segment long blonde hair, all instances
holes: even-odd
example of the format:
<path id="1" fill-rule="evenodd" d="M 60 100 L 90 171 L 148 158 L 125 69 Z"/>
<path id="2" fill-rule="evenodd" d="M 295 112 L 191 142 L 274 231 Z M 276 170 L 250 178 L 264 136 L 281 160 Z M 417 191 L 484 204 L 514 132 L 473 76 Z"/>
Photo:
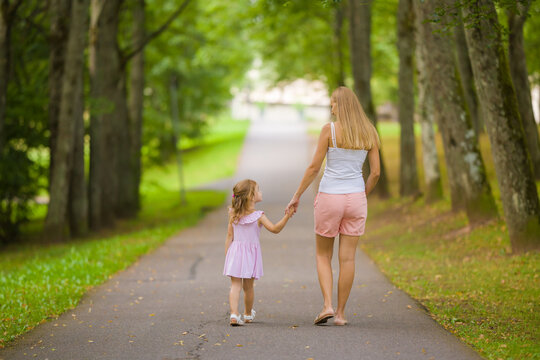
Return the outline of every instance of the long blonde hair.
<path id="1" fill-rule="evenodd" d="M 340 86 L 332 93 L 331 98 L 336 104 L 336 118 L 342 126 L 342 147 L 352 149 L 362 149 L 369 150 L 375 145 L 380 147 L 380 140 L 376 129 L 370 121 L 364 111 L 354 92 L 346 87 Z"/>
<path id="2" fill-rule="evenodd" d="M 234 186 L 233 191 L 233 195 L 231 204 L 230 211 L 231 216 L 230 221 L 236 224 L 241 216 L 242 217 L 247 212 L 249 203 L 254 198 L 257 184 L 254 180 L 246 179 L 239 182 Z"/>

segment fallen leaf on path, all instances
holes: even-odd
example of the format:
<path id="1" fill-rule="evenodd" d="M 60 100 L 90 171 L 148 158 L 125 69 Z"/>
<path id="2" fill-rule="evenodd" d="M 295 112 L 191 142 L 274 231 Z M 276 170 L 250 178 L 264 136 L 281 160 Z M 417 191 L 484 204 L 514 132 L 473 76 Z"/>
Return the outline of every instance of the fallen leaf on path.
<path id="1" fill-rule="evenodd" d="M 244 346 L 240 344 L 236 344 L 237 347 L 242 347 Z"/>
<path id="2" fill-rule="evenodd" d="M 92 340 L 88 340 L 89 343 L 93 343 L 95 341 Z"/>
<path id="3" fill-rule="evenodd" d="M 214 346 L 221 346 L 221 343 L 215 343 Z"/>
<path id="4" fill-rule="evenodd" d="M 407 305 L 407 308 L 412 309 L 412 306 L 411 305 Z"/>
<path id="5" fill-rule="evenodd" d="M 181 334 L 184 335 L 188 334 L 188 332 L 186 331 Z"/>
<path id="6" fill-rule="evenodd" d="M 198 337 L 201 338 L 203 337 L 206 336 L 205 332 L 204 334 L 202 334 Z"/>
<path id="7" fill-rule="evenodd" d="M 149 317 L 155 316 L 155 314 L 153 313 L 148 315 L 150 316 Z"/>

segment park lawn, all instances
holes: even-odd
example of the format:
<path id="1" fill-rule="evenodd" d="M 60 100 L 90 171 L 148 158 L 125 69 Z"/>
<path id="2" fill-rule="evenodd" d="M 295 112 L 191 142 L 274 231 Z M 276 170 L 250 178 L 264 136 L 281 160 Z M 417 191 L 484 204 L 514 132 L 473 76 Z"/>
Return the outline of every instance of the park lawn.
<path id="1" fill-rule="evenodd" d="M 540 306 L 540 253 L 512 254 L 509 238 L 504 220 L 498 219 L 472 229 L 468 225 L 465 213 L 452 213 L 448 192 L 440 137 L 437 141 L 446 199 L 431 205 L 424 204 L 423 199 L 395 198 L 384 201 L 373 199 L 370 203 L 370 212 L 365 236 L 361 239 L 361 246 L 391 281 L 409 294 L 425 307 L 433 318 L 488 359 L 540 359 Z M 396 197 L 398 193 L 399 155 L 399 124 L 387 123 L 379 128 L 383 145 L 383 154 L 388 171 L 391 192 Z M 480 145 L 488 176 L 501 215 L 502 208 L 487 137 L 483 134 L 480 138 Z M 421 150 L 417 154 L 420 182 L 423 183 L 421 168 Z M 417 149 L 422 149 L 419 139 Z"/>
<path id="2" fill-rule="evenodd" d="M 168 164 L 162 168 L 154 167 L 146 170 L 141 186 L 142 208 L 136 219 L 118 221 L 114 229 L 95 234 L 83 239 L 76 239 L 60 244 L 42 244 L 35 240 L 26 241 L 22 245 L 6 248 L 0 254 L 0 348 L 4 347 L 17 336 L 52 318 L 76 306 L 84 293 L 93 286 L 100 284 L 130 265 L 140 256 L 151 251 L 182 229 L 194 225 L 206 212 L 223 204 L 227 197 L 224 191 L 197 190 L 192 188 L 233 175 L 249 122 L 239 122 L 216 129 L 207 142 L 201 141 L 184 155 L 185 165 L 184 171 L 187 185 L 186 204 L 181 205 L 175 163 Z M 38 231 L 44 219 L 36 218 L 27 230 L 32 233 Z M 220 131 L 226 135 L 220 137 Z"/>

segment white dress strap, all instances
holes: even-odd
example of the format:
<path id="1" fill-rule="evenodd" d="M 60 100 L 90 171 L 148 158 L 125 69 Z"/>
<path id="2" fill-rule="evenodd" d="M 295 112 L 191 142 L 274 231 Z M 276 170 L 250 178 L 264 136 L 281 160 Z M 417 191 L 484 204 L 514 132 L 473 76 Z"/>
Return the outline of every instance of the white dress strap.
<path id="1" fill-rule="evenodd" d="M 331 122 L 331 129 L 332 143 L 334 148 L 337 148 L 336 142 L 336 138 L 334 122 Z"/>

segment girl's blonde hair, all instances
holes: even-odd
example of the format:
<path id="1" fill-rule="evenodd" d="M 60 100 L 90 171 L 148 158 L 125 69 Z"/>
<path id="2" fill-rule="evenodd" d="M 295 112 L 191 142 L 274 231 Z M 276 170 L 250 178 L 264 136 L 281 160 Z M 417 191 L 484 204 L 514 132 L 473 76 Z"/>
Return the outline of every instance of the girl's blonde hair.
<path id="1" fill-rule="evenodd" d="M 240 217 L 241 217 L 246 213 L 248 209 L 249 201 L 254 199 L 257 183 L 253 180 L 247 179 L 239 182 L 234 186 L 233 191 L 233 196 L 231 206 L 230 208 L 231 212 L 231 222 L 237 223 Z"/>
<path id="2" fill-rule="evenodd" d="M 352 149 L 362 149 L 369 150 L 376 145 L 380 148 L 380 140 L 376 129 L 366 115 L 361 105 L 353 91 L 341 85 L 332 93 L 331 98 L 336 104 L 336 118 L 342 126 L 342 147 Z"/>

